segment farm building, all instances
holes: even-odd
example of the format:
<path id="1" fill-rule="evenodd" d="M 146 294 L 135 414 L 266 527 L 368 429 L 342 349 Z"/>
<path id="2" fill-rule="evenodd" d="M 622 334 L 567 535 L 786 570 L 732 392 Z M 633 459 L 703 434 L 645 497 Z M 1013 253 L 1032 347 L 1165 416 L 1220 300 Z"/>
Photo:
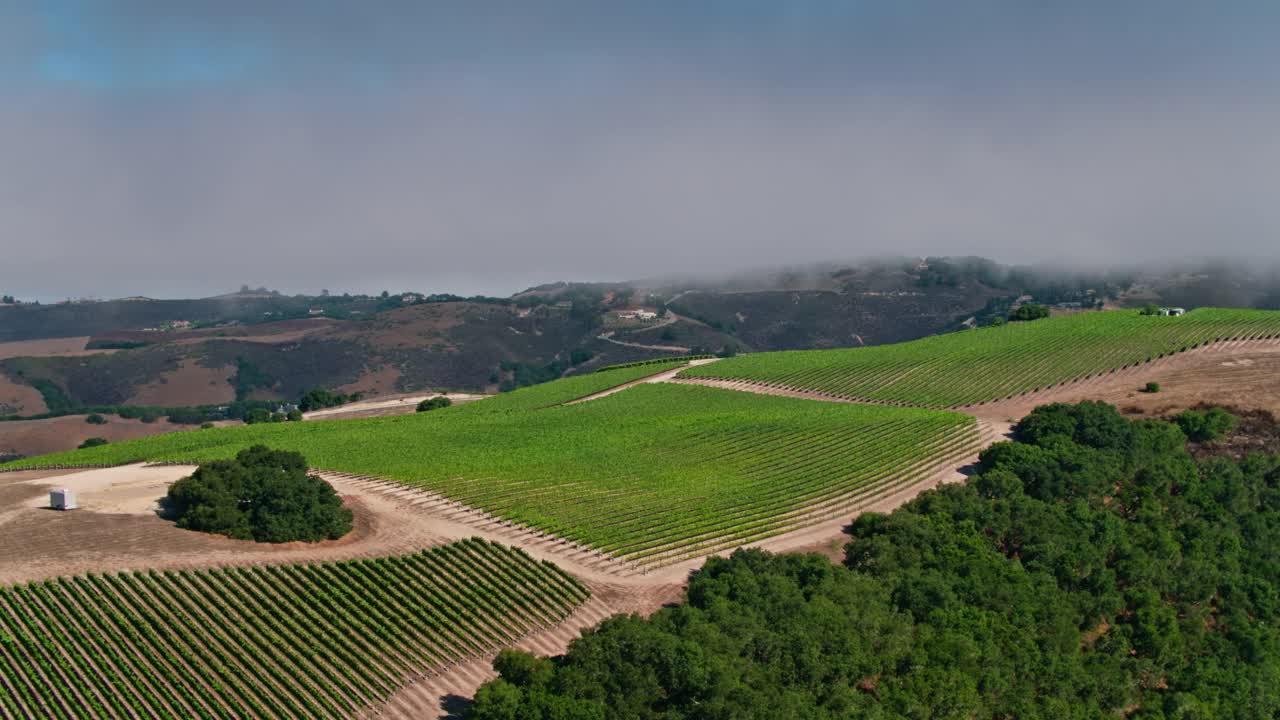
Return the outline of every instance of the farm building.
<path id="1" fill-rule="evenodd" d="M 57 510 L 71 510 L 77 508 L 75 496 L 71 490 L 64 488 L 52 490 L 50 493 L 50 508 Z"/>
<path id="2" fill-rule="evenodd" d="M 1173 317 L 1180 316 L 1186 313 L 1186 309 L 1179 307 L 1163 307 L 1158 310 L 1158 314 L 1162 316 L 1171 316 Z"/>

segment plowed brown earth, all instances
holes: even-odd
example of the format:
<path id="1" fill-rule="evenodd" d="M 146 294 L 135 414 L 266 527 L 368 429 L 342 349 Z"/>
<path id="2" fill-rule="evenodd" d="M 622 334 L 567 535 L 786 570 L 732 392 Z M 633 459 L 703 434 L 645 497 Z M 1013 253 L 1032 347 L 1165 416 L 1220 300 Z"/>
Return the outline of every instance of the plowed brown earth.
<path id="1" fill-rule="evenodd" d="M 25 357 L 59 355 L 66 355 L 70 356 L 99 353 L 104 351 L 92 351 L 84 352 L 89 336 L 74 336 L 76 337 L 52 338 L 20 341 L 0 342 L 0 359 L 19 357 Z"/>
<path id="2" fill-rule="evenodd" d="M 27 457 L 75 449 L 86 439 L 92 437 L 101 437 L 113 442 L 169 432 L 193 429 L 188 425 L 178 425 L 162 420 L 150 423 L 110 416 L 106 425 L 87 424 L 85 414 L 37 420 L 25 420 L 0 422 L 0 452 L 11 451 Z"/>
<path id="3" fill-rule="evenodd" d="M 29 415 L 44 413 L 47 409 L 42 396 L 36 389 L 28 385 L 15 382 L 0 372 L 0 414 Z"/>
<path id="4" fill-rule="evenodd" d="M 1205 402 L 1249 410 L 1264 410 L 1280 415 L 1280 340 L 1225 343 L 1183 353 L 1142 366 L 1006 401 L 965 409 L 975 416 L 997 422 L 1021 418 L 1037 406 L 1053 402 L 1077 402 L 1083 400 L 1100 400 L 1116 405 L 1126 414 L 1141 416 L 1164 416 Z M 1149 382 L 1159 383 L 1160 392 L 1146 393 L 1141 390 Z"/>
<path id="5" fill-rule="evenodd" d="M 177 369 L 164 373 L 154 381 L 138 388 L 128 400 L 126 404 L 171 407 L 191 405 L 216 405 L 235 401 L 235 391 L 229 380 L 235 373 L 235 366 L 207 368 L 200 365 L 190 358 L 182 361 Z"/>

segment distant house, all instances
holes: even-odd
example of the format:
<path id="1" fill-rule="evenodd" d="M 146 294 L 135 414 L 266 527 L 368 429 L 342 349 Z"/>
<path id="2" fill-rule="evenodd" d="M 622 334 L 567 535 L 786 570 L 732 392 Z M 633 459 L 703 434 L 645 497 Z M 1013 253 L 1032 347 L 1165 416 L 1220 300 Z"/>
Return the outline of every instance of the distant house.
<path id="1" fill-rule="evenodd" d="M 321 308 L 310 308 L 308 311 L 308 315 L 314 316 L 323 315 L 325 310 Z"/>
<path id="2" fill-rule="evenodd" d="M 1183 315 L 1187 312 L 1184 308 L 1178 307 L 1161 307 L 1156 314 L 1163 316 L 1170 316 L 1174 317 Z"/>
<path id="3" fill-rule="evenodd" d="M 402 304 L 415 304 L 423 301 L 423 296 L 415 293 L 406 293 L 401 296 L 400 300 Z"/>

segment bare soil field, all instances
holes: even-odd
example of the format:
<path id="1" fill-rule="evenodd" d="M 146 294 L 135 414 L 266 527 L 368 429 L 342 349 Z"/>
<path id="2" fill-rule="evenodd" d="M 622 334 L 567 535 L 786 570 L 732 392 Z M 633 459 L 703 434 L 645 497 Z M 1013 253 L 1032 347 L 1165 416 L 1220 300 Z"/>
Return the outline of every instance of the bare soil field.
<path id="1" fill-rule="evenodd" d="M 91 354 L 104 351 L 85 351 L 89 336 L 70 337 L 20 341 L 0 342 L 0 359 L 38 356 Z"/>
<path id="2" fill-rule="evenodd" d="M 1004 401 L 965 409 L 968 413 L 992 421 L 1004 421 L 1021 418 L 1038 405 L 1054 402 L 1077 402 L 1081 400 L 1100 400 L 1116 405 L 1126 415 L 1151 417 L 1168 415 L 1203 403 L 1240 408 L 1244 410 L 1264 410 L 1280 416 L 1280 341 L 1270 340 L 1216 344 L 1202 349 L 1182 353 L 1138 367 Z M 1160 383 L 1160 392 L 1146 393 L 1141 390 L 1149 382 Z"/>
<path id="3" fill-rule="evenodd" d="M 154 381 L 138 388 L 128 400 L 126 404 L 172 407 L 191 405 L 213 405 L 233 402 L 235 398 L 235 391 L 228 379 L 234 375 L 236 369 L 231 366 L 208 368 L 201 366 L 191 359 L 184 359 L 177 369 L 164 373 Z"/>
<path id="4" fill-rule="evenodd" d="M 374 370 L 366 370 L 357 381 L 334 388 L 337 392 L 345 394 L 360 393 L 370 395 L 386 395 L 395 393 L 396 384 L 401 376 L 399 369 L 393 366 L 388 365 Z"/>
<path id="5" fill-rule="evenodd" d="M 92 425 L 85 422 L 85 414 L 43 419 L 0 422 L 0 452 L 11 451 L 24 456 L 32 456 L 74 449 L 89 437 L 101 437 L 113 442 L 181 430 L 190 430 L 193 426 L 172 424 L 162 419 L 148 424 L 136 419 L 122 419 L 112 415 L 106 425 Z"/>
<path id="6" fill-rule="evenodd" d="M 8 414 L 27 415 L 38 414 L 48 411 L 40 392 L 28 385 L 15 382 L 0 371 L 0 414 Z"/>
<path id="7" fill-rule="evenodd" d="M 192 472 L 192 466 L 134 466 L 74 471 L 0 473 L 0 585 L 69 574 L 150 568 L 171 569 L 237 564 L 331 560 L 408 552 L 448 541 L 451 537 L 433 531 L 431 524 L 399 511 L 394 499 L 345 487 L 336 487 L 356 516 L 354 530 L 341 540 L 313 543 L 262 544 L 183 530 L 156 514 L 157 504 L 172 482 Z M 64 512 L 48 510 L 48 490 L 61 487 L 75 490 L 80 509 Z"/>

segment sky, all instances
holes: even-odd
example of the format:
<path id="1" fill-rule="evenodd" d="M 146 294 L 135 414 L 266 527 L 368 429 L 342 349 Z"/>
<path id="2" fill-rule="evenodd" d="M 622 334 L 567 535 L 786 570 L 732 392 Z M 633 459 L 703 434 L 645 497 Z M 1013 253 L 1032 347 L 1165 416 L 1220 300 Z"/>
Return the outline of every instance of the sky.
<path id="1" fill-rule="evenodd" d="M 555 280 L 617 280 L 680 272 L 706 273 L 881 255 L 984 255 L 1011 262 L 1093 264 L 1193 257 L 1280 259 L 1280 4 L 1271 1 L 805 0 L 488 1 L 10 0 L 0 4 L 0 292 L 28 298 L 209 295 L 260 284 L 287 292 L 402 290 L 500 294 Z"/>

